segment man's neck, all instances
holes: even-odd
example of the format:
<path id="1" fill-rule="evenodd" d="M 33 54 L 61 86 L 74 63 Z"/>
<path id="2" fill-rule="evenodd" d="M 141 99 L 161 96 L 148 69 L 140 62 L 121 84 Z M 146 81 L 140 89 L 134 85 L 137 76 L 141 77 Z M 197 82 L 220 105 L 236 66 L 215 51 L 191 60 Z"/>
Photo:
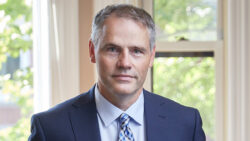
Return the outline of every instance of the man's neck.
<path id="1" fill-rule="evenodd" d="M 97 87 L 100 93 L 104 98 L 117 107 L 122 110 L 125 111 L 133 104 L 134 104 L 139 97 L 142 92 L 143 89 L 142 88 L 138 90 L 134 93 L 130 94 L 126 94 L 122 95 L 123 94 L 117 94 L 109 92 L 104 89 L 101 89 L 97 84 Z"/>

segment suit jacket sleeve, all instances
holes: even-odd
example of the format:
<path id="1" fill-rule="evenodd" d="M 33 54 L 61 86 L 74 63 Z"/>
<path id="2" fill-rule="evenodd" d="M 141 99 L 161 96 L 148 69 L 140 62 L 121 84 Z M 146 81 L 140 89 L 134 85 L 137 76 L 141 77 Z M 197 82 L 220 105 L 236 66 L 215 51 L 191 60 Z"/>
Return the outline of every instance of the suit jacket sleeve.
<path id="1" fill-rule="evenodd" d="M 41 124 L 39 120 L 39 116 L 38 118 L 35 114 L 33 117 L 32 115 L 31 124 L 31 134 L 28 140 L 29 141 L 43 141 L 47 140 L 45 138 L 43 129 Z"/>
<path id="2" fill-rule="evenodd" d="M 195 128 L 194 141 L 205 141 L 206 139 L 205 134 L 202 128 L 202 121 L 199 113 L 197 109 L 196 112 L 195 116 L 196 120 L 195 125 L 196 123 Z"/>

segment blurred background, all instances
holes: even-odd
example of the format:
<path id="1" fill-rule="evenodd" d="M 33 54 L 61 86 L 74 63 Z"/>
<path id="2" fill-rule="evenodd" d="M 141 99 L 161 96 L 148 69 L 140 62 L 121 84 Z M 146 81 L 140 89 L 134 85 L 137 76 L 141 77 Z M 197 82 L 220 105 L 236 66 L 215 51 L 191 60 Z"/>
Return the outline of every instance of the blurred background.
<path id="1" fill-rule="evenodd" d="M 143 8 L 152 15 L 156 24 L 156 55 L 153 67 L 149 71 L 144 87 L 148 90 L 160 95 L 174 100 L 184 105 L 194 107 L 199 110 L 203 120 L 203 125 L 206 135 L 207 141 L 246 141 L 250 139 L 250 113 L 249 109 L 250 93 L 249 82 L 250 60 L 249 53 L 250 17 L 248 8 L 250 4 L 249 0 L 119 0 L 17 0 L 0 0 L 0 141 L 26 140 L 30 134 L 30 119 L 32 114 L 43 111 L 59 103 L 86 91 L 93 86 L 97 79 L 94 64 L 90 64 L 88 53 L 88 42 L 91 31 L 91 23 L 94 16 L 98 11 L 107 5 L 121 3 L 131 4 Z"/>

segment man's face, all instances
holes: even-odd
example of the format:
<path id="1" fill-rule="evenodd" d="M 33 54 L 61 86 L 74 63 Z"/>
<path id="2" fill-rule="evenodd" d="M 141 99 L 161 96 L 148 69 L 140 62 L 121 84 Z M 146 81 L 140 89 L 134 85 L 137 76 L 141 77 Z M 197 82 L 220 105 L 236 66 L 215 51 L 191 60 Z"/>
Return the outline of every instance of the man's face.
<path id="1" fill-rule="evenodd" d="M 111 16 L 105 20 L 102 34 L 99 40 L 99 46 L 95 48 L 92 42 L 90 42 L 90 53 L 91 61 L 97 65 L 98 80 L 98 84 L 100 92 L 107 96 L 107 95 L 118 96 L 139 95 L 143 87 L 147 72 L 149 67 L 151 67 L 153 62 L 155 50 L 150 51 L 149 35 L 146 27 L 139 23 L 127 18 L 120 18 L 113 16 Z"/>

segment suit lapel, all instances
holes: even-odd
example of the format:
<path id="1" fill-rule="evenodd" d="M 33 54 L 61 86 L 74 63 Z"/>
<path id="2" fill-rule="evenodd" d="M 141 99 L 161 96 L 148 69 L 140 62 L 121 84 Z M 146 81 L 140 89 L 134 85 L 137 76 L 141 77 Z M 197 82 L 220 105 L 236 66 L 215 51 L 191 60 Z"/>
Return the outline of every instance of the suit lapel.
<path id="1" fill-rule="evenodd" d="M 168 129 L 167 125 L 168 121 L 166 115 L 161 111 L 163 110 L 161 106 L 165 104 L 164 102 L 156 101 L 158 100 L 154 99 L 151 93 L 145 90 L 144 91 L 144 105 L 145 117 L 146 131 L 147 141 L 155 141 L 164 140 L 164 138 L 168 132 L 166 132 Z"/>
<path id="2" fill-rule="evenodd" d="M 90 91 L 85 94 L 84 94 L 72 105 L 76 108 L 74 108 L 70 111 L 69 116 L 72 125 L 72 129 L 74 133 L 76 141 L 86 140 L 97 141 L 101 141 L 100 133 L 99 128 L 97 116 L 97 111 L 95 102 L 94 97 L 94 86 Z M 144 105 L 145 117 L 146 131 L 147 141 L 151 141 L 164 140 L 164 137 L 168 136 L 168 130 L 170 130 L 167 125 L 171 125 L 170 121 L 168 119 L 164 113 L 162 107 L 162 106 L 166 103 L 155 100 L 150 92 L 144 90 Z"/>
<path id="3" fill-rule="evenodd" d="M 101 141 L 98 122 L 96 106 L 94 98 L 94 87 L 87 93 L 82 95 L 73 105 L 75 108 L 72 109 L 69 114 L 72 126 L 73 131 L 75 136 L 75 140 L 78 141 L 86 140 L 89 141 Z"/>

